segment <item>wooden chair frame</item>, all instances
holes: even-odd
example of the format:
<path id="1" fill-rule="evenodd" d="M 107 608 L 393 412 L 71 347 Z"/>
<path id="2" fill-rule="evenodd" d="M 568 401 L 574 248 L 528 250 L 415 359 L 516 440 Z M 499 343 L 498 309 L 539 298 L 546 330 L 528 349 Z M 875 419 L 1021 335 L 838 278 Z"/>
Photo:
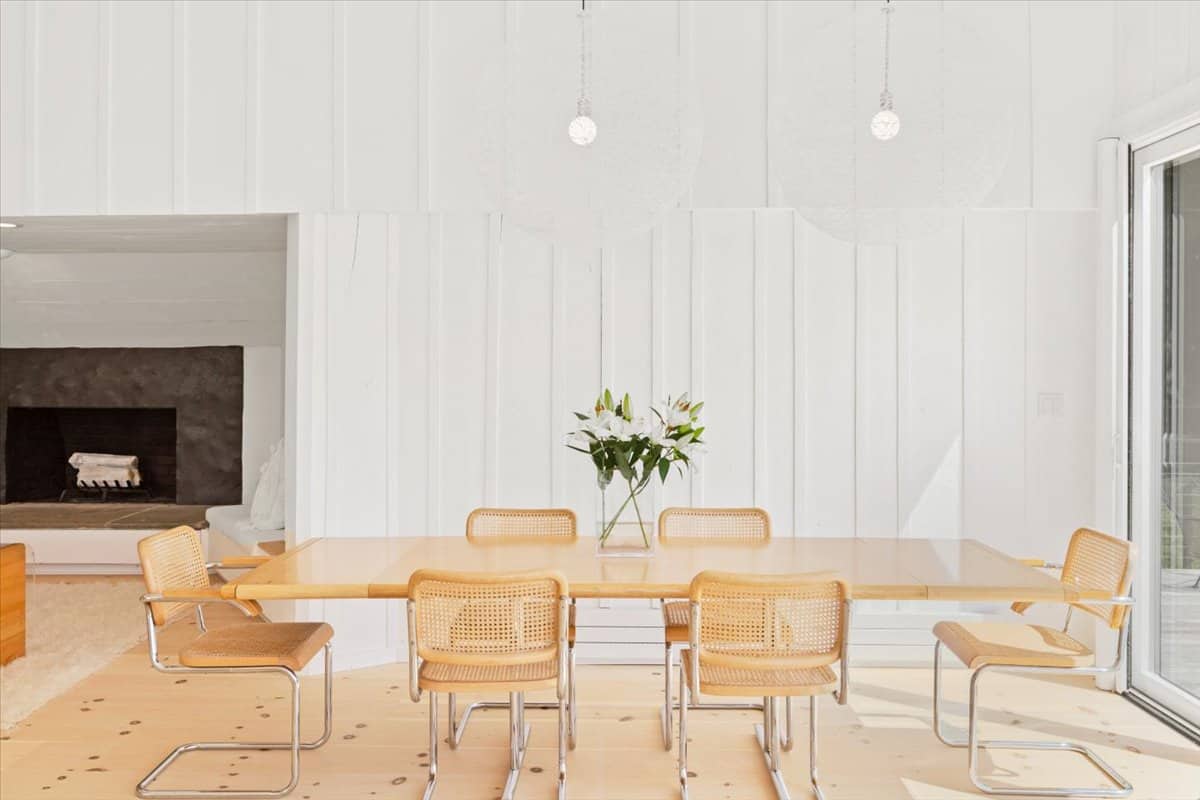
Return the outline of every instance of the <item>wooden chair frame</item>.
<path id="1" fill-rule="evenodd" d="M 1073 667 L 1033 665 L 987 664 L 974 668 L 970 679 L 968 702 L 968 725 L 965 739 L 947 735 L 942 724 L 942 639 L 936 641 L 934 653 L 933 726 L 936 737 L 946 746 L 968 749 L 968 776 L 974 786 L 984 793 L 999 796 L 1032 797 L 1093 797 L 1114 798 L 1127 797 L 1132 791 L 1132 785 L 1096 753 L 1084 745 L 1069 741 L 1011 740 L 983 740 L 978 735 L 979 686 L 982 675 L 999 672 L 1038 675 L 1100 676 L 1114 674 L 1123 666 L 1126 649 L 1128 611 L 1134 600 L 1129 594 L 1134 554 L 1133 546 L 1128 544 L 1128 556 L 1116 588 L 1117 594 L 1107 600 L 1070 600 L 1062 629 L 1065 634 L 1069 626 L 1073 608 L 1079 608 L 1106 621 L 1108 627 L 1117 630 L 1118 650 L 1111 664 Z M 1018 787 L 993 785 L 979 777 L 979 753 L 981 749 L 1053 750 L 1075 752 L 1086 758 L 1111 782 L 1111 787 Z M 1073 536 L 1064 564 L 1031 559 L 1023 560 L 1029 566 L 1057 570 L 1068 570 L 1081 537 L 1102 534 L 1081 528 Z M 1019 614 L 1031 604 L 1018 602 L 1012 606 Z M 1099 606 L 1109 607 L 1107 614 L 1099 610 Z"/>
<path id="2" fill-rule="evenodd" d="M 150 663 L 157 671 L 170 674 L 248 674 L 267 673 L 278 674 L 287 678 L 291 691 L 290 739 L 285 742 L 237 742 L 225 741 L 184 743 L 175 748 L 137 784 L 136 791 L 140 798 L 279 798 L 289 795 L 299 783 L 299 751 L 319 748 L 329 740 L 332 729 L 332 643 L 324 644 L 324 718 L 322 734 L 316 739 L 306 742 L 300 739 L 301 700 L 297 673 L 285 666 L 235 667 L 196 667 L 166 664 L 159 659 L 157 631 L 153 608 L 155 603 L 195 603 L 198 625 L 204 630 L 202 604 L 220 602 L 230 603 L 249 618 L 256 615 L 242 604 L 207 594 L 165 596 L 161 593 L 147 593 L 141 597 L 145 612 Z M 182 789 L 156 790 L 149 787 L 180 757 L 189 751 L 232 751 L 290 750 L 290 779 L 286 785 L 277 789 L 257 790 L 229 789 Z M 231 561 L 205 565 L 225 569 L 249 568 L 252 564 Z"/>
<path id="3" fill-rule="evenodd" d="M 406 605 L 409 647 L 408 665 L 410 698 L 415 702 L 421 702 L 420 672 L 423 650 L 418 631 L 419 584 L 425 580 L 470 584 L 474 583 L 495 585 L 541 579 L 552 579 L 558 584 L 556 634 L 556 687 L 558 718 L 558 800 L 566 800 L 566 756 L 568 748 L 569 686 L 568 628 L 570 601 L 566 580 L 560 573 L 544 570 L 522 573 L 495 574 L 418 570 L 409 578 L 409 598 Z M 525 692 L 509 690 L 509 702 L 503 705 L 509 709 L 509 768 L 501 800 L 513 800 L 526 754 L 531 727 L 525 721 Z M 438 773 L 438 718 L 436 691 L 427 689 L 429 697 L 429 773 L 422 800 L 431 800 L 435 792 Z M 513 663 L 512 657 L 479 653 L 470 655 L 456 654 L 452 663 L 465 666 L 490 666 Z M 462 727 L 455 731 L 453 714 L 456 692 L 448 692 L 451 729 L 447 742 L 455 748 L 463 733 Z M 472 709 L 470 705 L 462 720 L 463 726 Z"/>
<path id="4" fill-rule="evenodd" d="M 735 576 L 719 573 L 702 573 L 693 578 L 689 608 L 689 648 L 681 656 L 679 668 L 680 693 L 678 774 L 681 800 L 689 800 L 688 779 L 688 744 L 687 722 L 689 709 L 704 708 L 693 703 L 686 675 L 686 661 L 690 661 L 696 687 L 695 694 L 700 694 L 701 640 L 701 604 L 697 591 L 705 577 L 714 575 L 741 580 L 748 584 L 775 585 L 790 583 L 808 584 L 835 581 L 841 585 L 842 602 L 836 658 L 826 663 L 839 663 L 839 687 L 831 692 L 840 706 L 848 701 L 848 663 L 849 637 L 853 608 L 849 586 L 844 580 L 828 574 L 785 576 Z M 782 755 L 785 735 L 781 723 L 785 720 L 784 701 L 791 698 L 766 695 L 762 700 L 763 721 L 754 726 L 756 738 L 778 800 L 790 800 L 790 794 L 782 773 Z M 810 786 L 817 800 L 826 800 L 818 777 L 818 695 L 809 696 L 809 764 Z M 791 735 L 790 702 L 788 702 L 786 715 L 787 737 Z M 748 661 L 738 657 L 726 657 L 726 661 Z M 796 659 L 803 664 L 805 659 Z"/>
<path id="5" fill-rule="evenodd" d="M 505 539 L 519 538 L 524 540 L 540 538 L 541 535 L 517 536 L 506 534 L 479 535 L 474 531 L 479 519 L 493 515 L 524 517 L 534 520 L 541 518 L 570 518 L 571 539 L 577 538 L 575 511 L 565 508 L 533 508 L 525 509 L 481 507 L 473 510 L 468 516 L 466 524 L 466 537 L 473 542 L 497 541 L 502 543 Z M 511 701 L 476 701 L 465 707 L 461 716 L 457 715 L 457 703 L 455 694 L 449 694 L 447 710 L 450 730 L 447 740 L 450 749 L 455 750 L 461 742 L 472 714 L 477 711 L 509 709 Z M 568 640 L 568 745 L 570 750 L 576 749 L 577 741 L 576 670 L 576 652 L 574 639 Z M 524 703 L 523 709 L 546 710 L 557 710 L 558 703 L 535 701 Z M 572 597 L 570 601 L 572 617 L 575 612 L 575 601 Z"/>
<path id="6" fill-rule="evenodd" d="M 672 516 L 685 513 L 696 516 L 752 516 L 762 520 L 765 532 L 762 540 L 770 540 L 771 526 L 769 515 L 765 510 L 754 507 L 736 508 L 708 507 L 702 508 L 680 507 L 669 507 L 661 511 L 658 520 L 659 538 L 665 541 L 672 539 L 712 539 L 719 540 L 725 537 L 715 536 L 701 537 L 669 534 L 667 522 Z M 674 698 L 672 683 L 672 674 L 674 667 L 673 652 L 676 642 L 664 641 L 664 700 L 659 712 L 663 746 L 668 752 L 672 747 L 673 712 L 680 710 L 680 701 Z M 706 701 L 702 703 L 697 701 L 690 707 L 694 710 L 733 710 L 766 712 L 762 703 Z M 782 749 L 789 752 L 795 743 L 792 733 L 792 703 L 790 698 L 785 698 L 785 722 L 781 729 Z M 731 542 L 737 543 L 741 538 L 731 538 Z M 659 600 L 665 609 L 666 600 Z"/>

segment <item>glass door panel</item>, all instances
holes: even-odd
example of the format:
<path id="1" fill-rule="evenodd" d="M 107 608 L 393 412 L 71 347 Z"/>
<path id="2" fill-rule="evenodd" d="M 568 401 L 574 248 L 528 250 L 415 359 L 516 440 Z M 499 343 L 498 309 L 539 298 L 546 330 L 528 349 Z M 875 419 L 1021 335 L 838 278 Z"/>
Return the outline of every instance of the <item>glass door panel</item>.
<path id="1" fill-rule="evenodd" d="M 1134 615 L 1131 686 L 1192 724 L 1200 724 L 1200 128 L 1191 128 L 1134 152 L 1133 292 L 1132 403 L 1133 462 L 1132 529 L 1142 560 L 1134 588 L 1139 602 Z"/>

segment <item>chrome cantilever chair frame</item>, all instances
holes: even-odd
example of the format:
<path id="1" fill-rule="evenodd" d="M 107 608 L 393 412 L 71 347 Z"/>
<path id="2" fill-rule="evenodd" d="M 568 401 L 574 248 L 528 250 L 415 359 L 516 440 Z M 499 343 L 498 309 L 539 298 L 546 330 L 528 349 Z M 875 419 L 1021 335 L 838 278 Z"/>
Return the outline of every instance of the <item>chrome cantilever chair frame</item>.
<path id="1" fill-rule="evenodd" d="M 456 695 L 452 692 L 448 696 L 448 711 L 449 733 L 446 741 L 451 750 L 455 750 L 461 742 L 473 712 L 488 710 L 511 710 L 511 701 L 475 701 L 465 707 L 461 716 L 457 715 Z M 569 643 L 567 664 L 568 676 L 568 748 L 574 751 L 577 743 L 576 669 L 576 649 L 573 643 Z M 557 710 L 559 706 L 557 702 L 541 701 L 523 702 L 522 711 L 526 709 L 541 710 Z M 573 598 L 570 602 L 571 607 L 576 606 Z"/>
<path id="2" fill-rule="evenodd" d="M 448 697 L 448 710 L 449 733 L 446 741 L 451 750 L 455 750 L 461 742 L 472 714 L 476 711 L 497 710 L 510 710 L 511 701 L 476 701 L 465 707 L 460 718 L 457 714 L 456 694 L 451 693 Z M 568 746 L 571 751 L 577 748 L 576 667 L 575 640 L 568 641 Z M 572 532 L 570 536 L 574 538 L 575 514 L 568 509 L 524 509 L 476 508 L 469 514 L 466 534 L 468 539 L 476 538 L 472 530 L 472 522 L 481 515 L 511 513 L 515 516 L 528 515 L 539 517 L 565 512 L 570 515 Z M 558 703 L 544 701 L 525 702 L 521 710 L 558 710 Z M 573 619 L 576 606 L 575 599 L 570 599 L 570 608 Z"/>
<path id="3" fill-rule="evenodd" d="M 790 740 L 792 723 L 790 698 L 776 697 L 764 697 L 762 703 L 763 721 L 754 725 L 755 735 L 778 800 L 792 800 L 782 773 L 781 753 L 790 749 L 791 745 L 784 747 L 780 722 L 785 716 Z M 684 661 L 681 657 L 679 668 L 679 681 L 682 701 L 679 705 L 679 738 L 678 771 L 681 800 L 689 800 L 687 754 L 688 746 L 687 725 L 688 709 L 712 707 L 707 705 L 698 706 L 690 702 Z M 818 766 L 818 715 L 817 694 L 809 697 L 809 763 L 810 785 L 817 800 L 827 800 L 819 783 Z M 849 631 L 852 618 L 853 602 L 848 598 L 844 600 L 845 628 L 839 656 L 839 688 L 833 692 L 837 704 L 844 705 L 848 702 L 848 661 Z M 692 660 L 693 675 L 700 676 L 699 654 L 700 604 L 693 601 L 689 603 L 690 616 L 688 657 Z M 781 713 L 782 700 L 786 700 L 786 715 Z"/>
<path id="4" fill-rule="evenodd" d="M 1114 660 L 1109 666 L 1058 667 L 985 664 L 973 670 L 969 687 L 967 739 L 949 737 L 943 730 L 941 705 L 942 655 L 943 644 L 941 640 L 936 641 L 934 654 L 933 725 L 935 734 L 940 741 L 949 746 L 968 749 L 968 775 L 973 785 L 984 793 L 1000 796 L 1035 797 L 1127 797 L 1132 791 L 1132 785 L 1097 754 L 1086 746 L 1069 741 L 985 740 L 978 736 L 979 682 L 984 673 L 1004 672 L 1045 675 L 1101 676 L 1116 673 L 1125 661 L 1127 616 L 1117 630 L 1118 646 Z M 1109 788 L 1073 787 L 1009 787 L 995 786 L 981 779 L 978 773 L 979 750 L 988 749 L 1021 749 L 1067 751 L 1078 753 L 1088 759 L 1114 786 Z M 1118 606 L 1133 605 L 1133 597 L 1119 596 L 1110 599 L 1091 601 L 1070 601 L 1075 604 Z M 1069 606 L 1063 632 L 1067 630 L 1071 616 Z M 1056 568 L 1061 565 L 1045 563 L 1041 566 Z"/>
<path id="5" fill-rule="evenodd" d="M 509 712 L 509 769 L 502 793 L 502 800 L 513 800 L 526 755 L 531 726 L 525 722 L 524 712 L 527 706 L 523 692 L 510 692 L 508 703 L 483 706 L 475 704 L 468 706 L 457 732 L 454 726 L 455 693 L 448 692 L 451 731 L 446 741 L 454 750 L 462 736 L 466 721 L 474 707 L 507 708 Z M 569 598 L 562 598 L 559 605 L 560 635 L 558 674 L 556 687 L 558 702 L 554 707 L 558 709 L 558 765 L 557 800 L 566 800 L 566 754 L 568 747 L 568 670 L 567 625 L 570 603 Z M 422 690 L 419 685 L 420 661 L 418 654 L 416 610 L 414 601 L 410 598 L 406 604 L 409 653 L 408 663 L 410 699 L 415 703 L 420 703 Z M 438 747 L 439 741 L 437 693 L 429 690 L 429 773 L 422 800 L 431 800 L 435 792 L 438 775 Z"/>
<path id="6" fill-rule="evenodd" d="M 197 604 L 197 623 L 204 630 L 204 621 L 201 604 L 216 602 L 231 602 L 207 596 L 164 596 L 158 592 L 142 596 L 146 616 L 149 656 L 152 665 L 157 671 L 170 674 L 241 674 L 272 673 L 286 676 L 291 687 L 292 707 L 290 740 L 285 742 L 191 742 L 176 747 L 136 785 L 137 796 L 144 798 L 279 798 L 289 795 L 299 783 L 299 751 L 317 749 L 329 740 L 332 729 L 332 651 L 330 642 L 324 645 L 324 725 L 322 735 L 309 743 L 300 741 L 301 702 L 298 676 L 293 670 L 283 666 L 239 667 L 195 667 L 165 664 L 159 659 L 157 633 L 151 605 L 156 602 L 191 602 Z M 215 789 L 208 790 L 188 789 L 153 790 L 149 787 L 181 756 L 189 751 L 232 751 L 291 750 L 290 780 L 284 787 L 272 790 Z M 231 603 L 244 614 L 251 616 L 243 606 Z"/>
<path id="7" fill-rule="evenodd" d="M 672 747 L 673 712 L 680 710 L 680 701 L 674 699 L 672 690 L 673 654 L 675 643 L 667 640 L 664 649 L 664 702 L 659 712 L 663 746 L 668 752 Z M 672 512 L 693 512 L 723 514 L 735 514 L 748 511 L 765 518 L 766 539 L 770 537 L 770 520 L 761 509 L 739 509 L 705 508 L 697 509 L 665 508 L 659 515 L 658 524 L 661 537 Z M 712 711 L 731 710 L 768 712 L 764 704 L 751 702 L 693 701 L 690 709 Z M 781 746 L 784 751 L 790 751 L 795 743 L 792 734 L 792 702 L 789 696 L 785 701 L 785 722 L 781 735 Z M 660 600 L 664 608 L 668 600 Z M 697 538 L 684 535 L 678 538 Z"/>

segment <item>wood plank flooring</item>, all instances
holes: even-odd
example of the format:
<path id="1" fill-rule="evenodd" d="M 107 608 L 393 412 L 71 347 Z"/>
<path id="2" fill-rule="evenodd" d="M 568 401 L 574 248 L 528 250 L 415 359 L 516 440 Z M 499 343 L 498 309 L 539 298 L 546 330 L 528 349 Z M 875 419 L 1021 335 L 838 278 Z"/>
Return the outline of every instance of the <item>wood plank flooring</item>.
<path id="1" fill-rule="evenodd" d="M 272 676 L 176 676 L 153 672 L 140 645 L 52 702 L 0 739 L 0 796 L 7 800 L 103 800 L 134 797 L 133 785 L 174 745 L 186 740 L 283 738 L 288 714 L 286 685 Z M 850 705 L 838 707 L 830 698 L 822 698 L 820 773 L 829 800 L 956 800 L 975 797 L 965 773 L 966 752 L 943 747 L 930 731 L 931 673 L 926 669 L 854 669 Z M 1098 691 L 1085 680 L 995 676 L 984 686 L 984 735 L 1074 739 L 1090 745 L 1130 779 L 1142 800 L 1195 800 L 1200 794 L 1200 749 L 1120 697 Z M 335 680 L 335 726 L 332 739 L 322 750 L 302 753 L 302 781 L 292 796 L 301 800 L 419 799 L 427 776 L 427 704 L 409 701 L 403 664 L 338 673 Z M 662 750 L 657 713 L 662 691 L 661 667 L 582 666 L 579 674 L 580 741 L 568 760 L 569 796 L 578 800 L 663 800 L 676 797 L 675 753 Z M 740 712 L 694 712 L 690 719 L 692 794 L 694 799 L 757 800 L 773 797 L 750 729 L 757 715 Z M 498 798 L 506 769 L 506 713 L 484 712 L 475 717 L 458 752 L 442 747 L 438 799 Z M 258 752 L 249 754 L 196 753 L 185 756 L 160 784 L 164 787 L 272 787 L 287 782 L 286 755 Z M 1072 754 L 1000 752 L 983 757 L 984 772 L 998 781 L 1027 785 L 1046 780 L 1101 785 L 1098 774 Z M 529 712 L 533 735 L 518 797 L 553 798 L 555 729 L 553 712 Z M 797 745 L 785 758 L 785 771 L 794 798 L 812 797 L 807 790 L 806 707 L 796 705 Z M 319 728 L 321 677 L 304 678 L 305 736 Z M 948 672 L 950 723 L 963 725 L 966 671 Z M 163 652 L 169 653 L 196 630 L 180 623 L 164 635 Z"/>

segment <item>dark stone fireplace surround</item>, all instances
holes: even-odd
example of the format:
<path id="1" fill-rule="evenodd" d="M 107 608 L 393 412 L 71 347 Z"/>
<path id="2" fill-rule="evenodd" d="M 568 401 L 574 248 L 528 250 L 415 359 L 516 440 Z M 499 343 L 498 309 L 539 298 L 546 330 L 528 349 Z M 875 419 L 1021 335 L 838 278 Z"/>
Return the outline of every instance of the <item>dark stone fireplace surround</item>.
<path id="1" fill-rule="evenodd" d="M 180 504 L 229 505 L 241 503 L 241 461 L 243 393 L 243 353 L 241 347 L 188 347 L 176 348 L 0 348 L 0 455 L 8 452 L 9 407 L 114 409 L 119 408 L 175 409 L 175 501 Z M 0 503 L 7 502 L 8 466 L 0 456 Z"/>

